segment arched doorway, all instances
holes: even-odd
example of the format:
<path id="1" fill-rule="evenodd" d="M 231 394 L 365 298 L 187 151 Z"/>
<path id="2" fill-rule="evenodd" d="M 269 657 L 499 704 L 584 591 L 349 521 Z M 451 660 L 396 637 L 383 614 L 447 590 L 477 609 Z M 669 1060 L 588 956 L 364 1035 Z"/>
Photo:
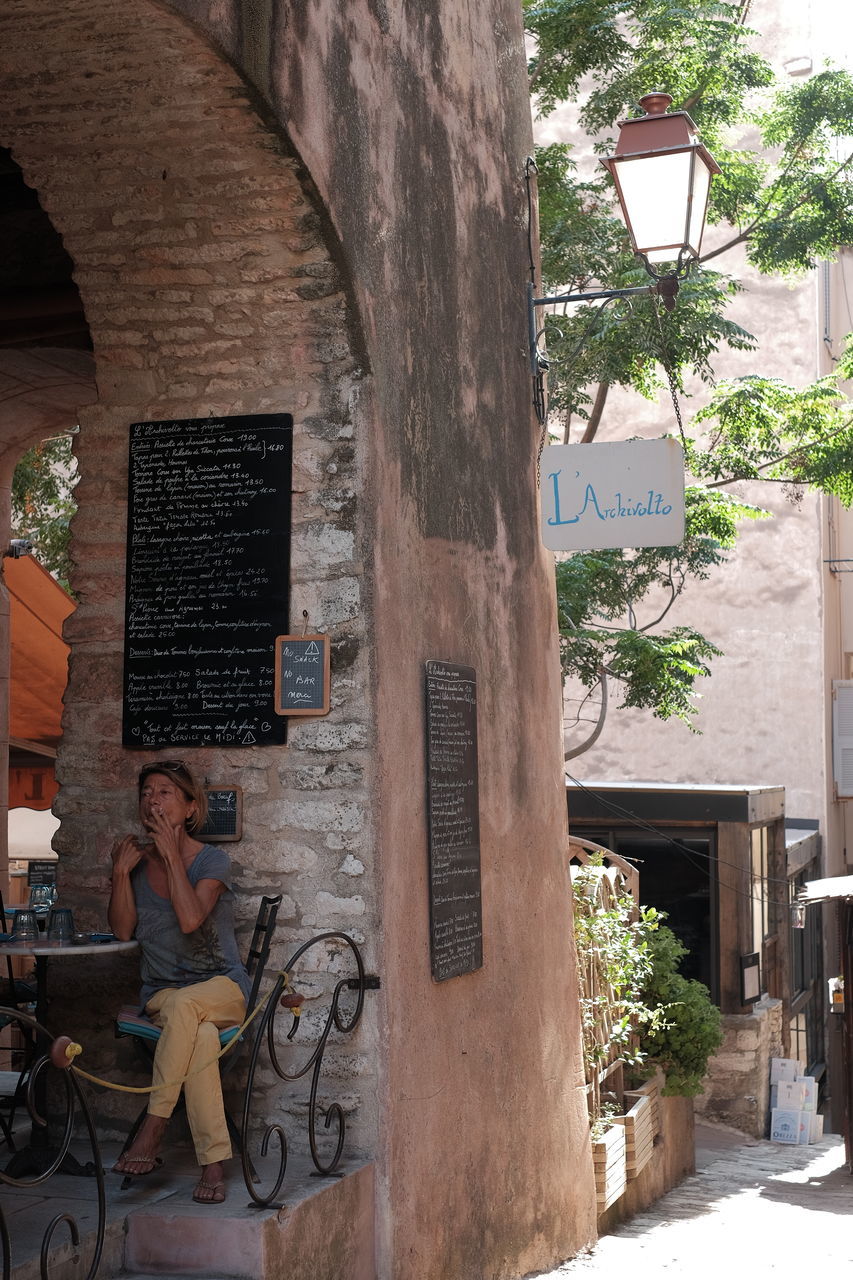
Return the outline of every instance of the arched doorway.
<path id="1" fill-rule="evenodd" d="M 38 442 L 75 430 L 79 408 L 96 400 L 91 341 L 78 289 L 72 278 L 73 264 L 59 235 L 8 149 L 0 150 L 0 241 L 5 246 L 0 265 L 0 549 L 3 577 L 0 610 L 0 880 L 7 903 L 22 899 L 21 885 L 7 882 L 6 785 L 13 826 L 13 851 L 19 875 L 29 854 L 49 856 L 53 827 L 48 813 L 56 788 L 54 765 L 65 682 L 65 647 L 61 639 L 62 621 L 74 607 L 48 573 L 28 557 L 10 555 L 10 488 L 13 470 L 24 452 Z"/>
<path id="2" fill-rule="evenodd" d="M 79 605 L 64 627 L 72 656 L 58 760 L 60 884 L 83 928 L 104 928 L 110 847 L 134 819 L 134 779 L 141 757 L 121 745 L 128 440 L 131 423 L 287 412 L 294 416 L 291 607 L 298 618 L 303 606 L 338 645 L 339 670 L 367 660 L 360 587 L 363 569 L 354 534 L 363 486 L 352 411 L 360 374 L 354 330 L 331 228 L 287 139 L 260 116 L 247 85 L 193 27 L 163 7 L 141 0 L 118 8 L 107 0 L 81 0 L 72 7 L 36 0 L 8 20 L 0 14 L 0 66 L 10 90 L 0 105 L 0 137 L 57 229 L 72 263 L 91 339 L 97 399 L 78 399 L 78 510 L 72 525 L 72 583 Z M 369 831 L 364 794 L 370 788 L 369 766 L 334 773 L 338 743 L 317 744 L 310 725 L 291 734 L 286 756 L 257 746 L 227 753 L 201 747 L 189 756 L 201 776 L 243 788 L 245 837 L 236 859 L 247 891 L 287 886 L 292 920 L 312 919 L 321 887 L 321 909 L 335 911 L 341 896 L 333 878 L 351 848 L 365 866 Z M 302 765 L 305 777 L 334 778 L 336 791 L 319 820 L 305 803 L 291 858 L 285 836 L 297 808 L 285 799 Z M 70 994 L 64 1004 L 76 1033 L 112 1044 L 87 1001 Z M 366 692 L 349 693 L 360 742 L 366 738 Z M 323 815 L 331 805 L 342 832 L 328 840 Z M 372 925 L 364 899 L 353 894 L 364 930 Z M 98 974 L 100 1002 L 111 1002 L 111 990 Z"/>

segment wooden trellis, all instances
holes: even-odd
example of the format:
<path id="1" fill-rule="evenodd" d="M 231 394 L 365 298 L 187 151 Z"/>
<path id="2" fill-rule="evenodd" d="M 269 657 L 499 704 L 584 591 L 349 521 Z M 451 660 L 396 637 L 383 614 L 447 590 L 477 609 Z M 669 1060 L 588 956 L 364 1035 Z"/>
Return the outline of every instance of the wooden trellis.
<path id="1" fill-rule="evenodd" d="M 621 1002 L 608 981 L 605 960 L 596 949 L 578 949 L 579 992 L 586 1015 L 583 1020 L 585 1075 L 590 1116 L 594 1118 L 600 1114 L 602 1085 L 607 1082 L 608 1088 L 621 1097 L 623 1089 L 623 1060 L 616 1045 L 611 1043 L 613 1024 L 620 1015 Z M 627 893 L 633 900 L 633 919 L 639 915 L 639 875 L 637 869 L 624 859 L 591 841 L 569 837 L 570 871 L 575 898 L 575 912 L 587 912 L 591 918 L 597 911 L 610 909 Z M 587 873 L 584 877 L 584 891 L 580 893 L 579 875 L 583 871 Z"/>

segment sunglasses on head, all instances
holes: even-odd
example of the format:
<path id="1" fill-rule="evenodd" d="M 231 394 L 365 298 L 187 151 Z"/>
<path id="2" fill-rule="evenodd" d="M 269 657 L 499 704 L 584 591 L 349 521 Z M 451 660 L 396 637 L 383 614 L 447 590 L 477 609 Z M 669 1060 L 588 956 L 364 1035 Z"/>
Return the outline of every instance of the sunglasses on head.
<path id="1" fill-rule="evenodd" d="M 189 769 L 186 763 L 181 760 L 157 760 L 143 767 L 140 771 L 140 777 L 149 773 L 165 770 L 176 772 L 182 772 L 189 776 Z"/>

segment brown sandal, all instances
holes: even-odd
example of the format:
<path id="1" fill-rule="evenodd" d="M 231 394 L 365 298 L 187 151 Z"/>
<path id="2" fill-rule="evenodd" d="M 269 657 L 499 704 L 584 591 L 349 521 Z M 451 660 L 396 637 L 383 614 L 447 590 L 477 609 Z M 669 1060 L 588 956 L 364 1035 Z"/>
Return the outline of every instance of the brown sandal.
<path id="1" fill-rule="evenodd" d="M 209 1183 L 202 1177 L 193 1192 L 192 1199 L 197 1203 L 203 1204 L 222 1203 L 226 1197 L 226 1185 L 223 1179 L 215 1183 Z M 198 1192 L 209 1192 L 209 1195 L 199 1195 Z"/>

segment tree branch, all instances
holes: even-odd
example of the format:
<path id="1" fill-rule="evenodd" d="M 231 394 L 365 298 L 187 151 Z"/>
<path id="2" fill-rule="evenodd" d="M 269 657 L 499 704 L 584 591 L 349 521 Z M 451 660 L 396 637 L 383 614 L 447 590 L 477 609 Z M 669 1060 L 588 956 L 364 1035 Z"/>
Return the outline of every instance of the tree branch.
<path id="1" fill-rule="evenodd" d="M 746 229 L 727 243 L 705 255 L 699 260 L 702 265 L 748 239 L 759 225 L 770 207 L 774 193 L 784 180 L 808 140 L 806 138 L 797 150 L 785 170 L 772 185 L 766 202 Z M 834 180 L 842 172 L 853 163 L 853 152 L 827 177 L 819 179 L 809 186 L 800 198 L 781 211 L 778 221 L 787 218 L 808 201 L 817 189 Z"/>
<path id="2" fill-rule="evenodd" d="M 823 445 L 849 429 L 853 425 L 850 421 L 846 421 L 821 440 L 798 446 L 767 461 L 756 466 L 755 471 L 764 471 L 799 454 L 807 453 L 816 448 Z M 704 482 L 704 487 L 709 489 L 721 487 L 728 484 L 760 479 L 764 483 L 772 482 L 783 483 L 805 483 L 792 477 L 786 480 L 755 476 L 731 476 L 722 480 Z"/>
<path id="3" fill-rule="evenodd" d="M 585 444 L 593 441 L 598 430 L 610 387 L 609 383 L 601 382 L 598 386 L 594 403 L 581 443 Z"/>

